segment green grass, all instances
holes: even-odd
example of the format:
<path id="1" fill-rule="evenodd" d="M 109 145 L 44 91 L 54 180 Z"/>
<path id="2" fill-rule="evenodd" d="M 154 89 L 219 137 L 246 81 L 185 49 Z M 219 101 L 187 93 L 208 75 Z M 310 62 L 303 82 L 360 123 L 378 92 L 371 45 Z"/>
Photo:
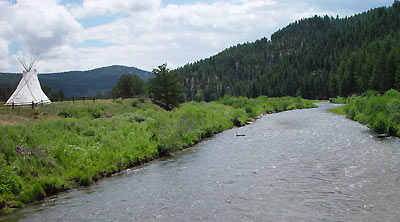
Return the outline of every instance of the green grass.
<path id="1" fill-rule="evenodd" d="M 67 190 L 77 186 L 88 185 L 101 178 L 142 163 L 192 145 L 202 139 L 233 127 L 232 119 L 236 118 L 243 122 L 253 118 L 261 113 L 276 112 L 293 109 L 316 107 L 310 101 L 292 97 L 276 98 L 259 97 L 255 99 L 227 97 L 217 102 L 204 103 L 189 102 L 181 105 L 178 109 L 168 112 L 147 101 L 137 99 L 84 101 L 56 103 L 37 107 L 33 110 L 26 108 L 18 108 L 14 110 L 7 108 L 1 108 L 0 114 L 0 208 L 20 207 L 23 203 L 27 203 L 44 198 L 58 192 Z M 22 155 L 17 152 L 16 147 L 26 153 Z M 7 120 L 14 120 L 10 124 Z"/>
<path id="2" fill-rule="evenodd" d="M 348 104 L 335 111 L 342 113 L 345 113 L 347 117 L 354 120 L 366 125 L 375 132 L 379 134 L 386 134 L 394 136 L 400 137 L 400 94 L 398 91 L 391 89 L 393 90 L 389 90 L 382 95 L 378 94 L 374 91 L 368 91 L 365 96 L 361 97 L 353 96 L 345 99 Z"/>
<path id="3" fill-rule="evenodd" d="M 338 115 L 346 115 L 346 113 L 344 109 L 344 106 L 340 106 L 329 110 L 328 111 Z"/>
<path id="4" fill-rule="evenodd" d="M 311 100 L 312 104 L 313 103 L 326 102 L 328 100 Z"/>

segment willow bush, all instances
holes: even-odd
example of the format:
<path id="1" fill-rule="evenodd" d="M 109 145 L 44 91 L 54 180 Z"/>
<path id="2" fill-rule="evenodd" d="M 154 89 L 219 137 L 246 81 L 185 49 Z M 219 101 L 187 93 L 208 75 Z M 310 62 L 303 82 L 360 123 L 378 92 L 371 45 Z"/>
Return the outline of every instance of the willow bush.
<path id="1" fill-rule="evenodd" d="M 400 135 L 400 93 L 393 89 L 387 91 L 382 95 L 378 94 L 373 91 L 369 92 L 363 97 L 354 97 L 350 99 L 348 103 L 344 108 L 344 110 L 348 118 L 355 120 L 361 123 L 367 125 L 371 129 L 377 133 L 382 134 L 386 134 L 399 137 Z"/>

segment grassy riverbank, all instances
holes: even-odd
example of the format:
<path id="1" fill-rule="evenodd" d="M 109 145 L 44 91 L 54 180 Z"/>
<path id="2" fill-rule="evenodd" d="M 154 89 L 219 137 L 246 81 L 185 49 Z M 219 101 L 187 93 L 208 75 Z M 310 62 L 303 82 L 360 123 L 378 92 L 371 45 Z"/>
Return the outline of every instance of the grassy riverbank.
<path id="1" fill-rule="evenodd" d="M 364 97 L 353 96 L 346 99 L 341 98 L 339 103 L 345 102 L 347 105 L 340 107 L 330 110 L 335 113 L 344 114 L 349 118 L 359 122 L 366 125 L 375 132 L 379 134 L 385 134 L 400 137 L 400 93 L 394 89 L 388 91 L 381 95 L 373 91 L 368 91 Z M 334 102 L 338 100 L 333 100 Z"/>
<path id="2" fill-rule="evenodd" d="M 49 195 L 81 185 L 87 185 L 101 178 L 183 148 L 193 145 L 202 139 L 233 127 L 232 119 L 236 118 L 243 122 L 253 118 L 261 113 L 276 112 L 292 109 L 316 107 L 309 101 L 292 97 L 276 98 L 259 97 L 255 99 L 224 97 L 219 102 L 203 103 L 190 102 L 183 104 L 178 109 L 168 112 L 154 105 L 150 101 L 138 99 L 114 100 L 104 100 L 55 103 L 37 107 L 33 110 L 26 108 L 19 108 L 15 110 L 8 108 L 0 108 L 0 208 L 19 207 L 26 203 L 41 199 Z"/>

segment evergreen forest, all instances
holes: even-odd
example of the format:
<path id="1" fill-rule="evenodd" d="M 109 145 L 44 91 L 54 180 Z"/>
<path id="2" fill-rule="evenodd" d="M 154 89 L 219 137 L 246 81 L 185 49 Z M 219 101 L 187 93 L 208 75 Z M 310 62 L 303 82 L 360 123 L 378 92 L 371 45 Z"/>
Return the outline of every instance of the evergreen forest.
<path id="1" fill-rule="evenodd" d="M 316 16 L 296 21 L 271 35 L 271 39 L 263 38 L 251 43 L 240 44 L 229 48 L 212 57 L 189 64 L 175 70 L 181 78 L 183 88 L 187 100 L 192 100 L 198 97 L 202 97 L 207 101 L 215 100 L 225 95 L 255 97 L 265 95 L 270 97 L 287 96 L 300 96 L 304 98 L 323 99 L 339 96 L 348 96 L 354 94 L 361 94 L 368 90 L 375 90 L 381 92 L 391 89 L 400 89 L 400 2 L 396 0 L 391 7 L 383 7 L 372 9 L 366 12 L 349 17 L 344 18 L 324 16 Z"/>

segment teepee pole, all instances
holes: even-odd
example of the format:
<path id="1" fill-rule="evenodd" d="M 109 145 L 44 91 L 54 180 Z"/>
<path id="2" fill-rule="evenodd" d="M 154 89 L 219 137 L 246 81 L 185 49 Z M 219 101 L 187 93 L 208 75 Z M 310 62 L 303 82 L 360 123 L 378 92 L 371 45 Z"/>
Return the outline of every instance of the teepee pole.
<path id="1" fill-rule="evenodd" d="M 31 55 L 28 62 L 21 52 L 16 56 L 21 65 L 23 66 L 24 70 L 21 81 L 19 83 L 16 90 L 14 92 L 6 102 L 6 105 L 27 105 L 32 103 L 32 109 L 34 109 L 36 103 L 41 103 L 43 104 L 45 100 L 47 104 L 51 102 L 41 89 L 36 70 L 35 71 L 34 66 L 38 61 L 38 56 Z"/>

